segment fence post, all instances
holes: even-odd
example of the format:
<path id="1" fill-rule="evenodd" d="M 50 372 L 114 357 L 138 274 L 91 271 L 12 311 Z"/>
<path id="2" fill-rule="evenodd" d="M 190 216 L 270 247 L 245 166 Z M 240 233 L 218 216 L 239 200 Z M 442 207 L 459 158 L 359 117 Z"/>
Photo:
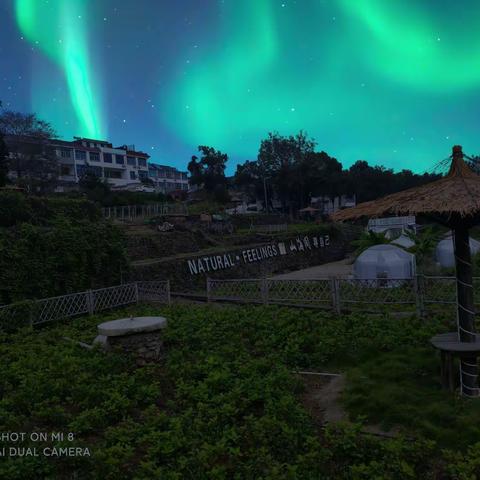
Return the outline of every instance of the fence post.
<path id="1" fill-rule="evenodd" d="M 166 281 L 167 299 L 167 304 L 170 305 L 171 305 L 171 295 L 170 284 L 170 280 L 168 280 Z"/>
<path id="2" fill-rule="evenodd" d="M 337 315 L 341 313 L 341 307 L 340 290 L 339 279 L 336 277 L 330 277 L 330 285 L 332 297 L 332 307 L 334 311 Z"/>
<path id="3" fill-rule="evenodd" d="M 267 277 L 262 277 L 261 282 L 261 295 L 262 303 L 264 304 L 268 304 L 269 297 L 268 293 L 268 282 Z"/>
<path id="4" fill-rule="evenodd" d="M 86 300 L 88 312 L 89 315 L 93 315 L 95 310 L 95 308 L 94 295 L 92 290 L 88 290 L 86 293 Z"/>
<path id="5" fill-rule="evenodd" d="M 140 299 L 139 294 L 139 289 L 138 282 L 135 282 L 135 303 L 138 304 Z"/>
<path id="6" fill-rule="evenodd" d="M 211 290 L 210 277 L 207 277 L 206 282 L 206 289 L 207 299 L 207 303 L 211 303 Z"/>
<path id="7" fill-rule="evenodd" d="M 32 326 L 34 325 L 34 311 L 33 305 L 36 303 L 32 302 L 33 303 L 29 304 L 29 325 Z"/>
<path id="8" fill-rule="evenodd" d="M 416 275 L 413 277 L 416 302 L 416 311 L 418 319 L 423 319 L 425 315 L 424 291 L 424 275 Z"/>

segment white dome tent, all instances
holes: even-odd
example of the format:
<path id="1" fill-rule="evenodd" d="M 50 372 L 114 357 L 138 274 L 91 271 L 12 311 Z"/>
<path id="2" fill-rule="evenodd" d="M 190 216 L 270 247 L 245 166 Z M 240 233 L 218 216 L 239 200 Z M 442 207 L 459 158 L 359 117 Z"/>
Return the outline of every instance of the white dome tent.
<path id="1" fill-rule="evenodd" d="M 452 268 L 455 266 L 455 262 L 453 250 L 453 239 L 451 235 L 441 240 L 437 245 L 435 255 L 437 261 L 441 267 L 448 268 Z M 480 242 L 470 237 L 469 243 L 470 247 L 470 251 L 472 255 L 480 251 Z"/>
<path id="2" fill-rule="evenodd" d="M 354 263 L 353 267 L 354 279 L 412 279 L 416 272 L 415 256 L 401 248 L 391 244 L 381 244 L 370 247 L 360 254 Z"/>

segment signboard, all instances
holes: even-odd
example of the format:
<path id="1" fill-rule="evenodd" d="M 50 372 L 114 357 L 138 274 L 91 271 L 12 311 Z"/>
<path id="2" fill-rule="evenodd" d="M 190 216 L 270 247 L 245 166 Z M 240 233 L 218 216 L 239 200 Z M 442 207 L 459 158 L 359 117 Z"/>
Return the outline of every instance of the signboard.
<path id="1" fill-rule="evenodd" d="M 330 240 L 329 235 L 309 236 L 299 237 L 290 240 L 257 247 L 248 248 L 238 252 L 213 255 L 191 259 L 187 261 L 189 271 L 191 275 L 194 275 L 233 268 L 239 265 L 260 262 L 275 257 L 285 255 L 290 255 L 305 251 L 324 248 L 330 246 Z"/>

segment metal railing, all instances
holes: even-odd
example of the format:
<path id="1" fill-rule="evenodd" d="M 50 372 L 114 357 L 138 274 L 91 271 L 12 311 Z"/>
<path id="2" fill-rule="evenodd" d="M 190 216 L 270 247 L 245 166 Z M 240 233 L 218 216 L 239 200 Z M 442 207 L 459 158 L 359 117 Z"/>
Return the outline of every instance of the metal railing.
<path id="1" fill-rule="evenodd" d="M 456 285 L 454 277 L 437 277 L 418 275 L 412 278 L 378 279 L 355 279 L 336 277 L 306 280 L 292 280 L 261 278 L 257 279 L 217 279 L 207 278 L 207 300 L 246 303 L 276 304 L 330 309 L 336 312 L 349 311 L 377 312 L 384 310 L 409 313 L 415 313 L 422 318 L 428 310 L 433 310 L 437 307 L 454 306 L 456 302 Z M 480 307 L 480 277 L 473 279 L 476 287 L 475 303 Z"/>
<path id="2" fill-rule="evenodd" d="M 288 231 L 288 225 L 286 224 L 269 224 L 265 225 L 260 224 L 256 225 L 251 225 L 250 230 L 254 232 L 271 234 L 274 233 L 284 232 Z"/>
<path id="3" fill-rule="evenodd" d="M 71 317 L 88 314 L 92 315 L 105 310 L 145 301 L 170 304 L 170 285 L 168 281 L 146 281 L 130 283 L 106 288 L 81 292 L 38 300 L 25 301 L 0 307 L 0 329 L 13 329 L 25 325 L 36 325 Z"/>
<path id="4" fill-rule="evenodd" d="M 106 218 L 124 221 L 126 220 L 131 221 L 139 218 L 143 218 L 166 215 L 188 215 L 188 210 L 186 204 L 182 203 L 173 203 L 169 204 L 165 203 L 152 203 L 154 204 L 115 206 L 102 208 L 102 215 Z"/>

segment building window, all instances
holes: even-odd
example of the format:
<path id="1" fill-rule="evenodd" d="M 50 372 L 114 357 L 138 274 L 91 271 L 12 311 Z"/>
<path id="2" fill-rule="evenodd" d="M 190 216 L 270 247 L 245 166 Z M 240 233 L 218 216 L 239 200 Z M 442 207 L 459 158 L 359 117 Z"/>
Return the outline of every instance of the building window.
<path id="1" fill-rule="evenodd" d="M 112 163 L 112 154 L 110 153 L 104 153 L 103 155 L 103 159 L 105 163 Z"/>
<path id="2" fill-rule="evenodd" d="M 140 171 L 138 172 L 139 174 L 139 178 L 143 180 L 147 178 L 147 172 L 145 171 Z"/>
<path id="3" fill-rule="evenodd" d="M 138 158 L 138 166 L 141 167 L 146 167 L 146 159 L 142 158 Z"/>
<path id="4" fill-rule="evenodd" d="M 100 158 L 99 153 L 94 152 L 90 152 L 89 155 L 90 160 L 95 162 L 99 162 L 100 160 Z"/>
<path id="5" fill-rule="evenodd" d="M 130 178 L 131 180 L 135 180 L 137 179 L 136 174 L 136 172 L 134 171 L 130 171 Z"/>
<path id="6" fill-rule="evenodd" d="M 75 150 L 75 159 L 78 160 L 86 160 L 86 151 L 79 150 Z"/>
<path id="7" fill-rule="evenodd" d="M 61 149 L 60 152 L 60 156 L 63 158 L 71 158 L 71 150 L 69 149 Z"/>
<path id="8" fill-rule="evenodd" d="M 115 159 L 117 164 L 124 164 L 125 162 L 124 160 L 124 156 L 122 155 L 117 155 L 119 154 L 115 155 Z"/>
<path id="9" fill-rule="evenodd" d="M 77 165 L 77 174 L 80 178 L 88 174 L 90 174 L 95 175 L 95 176 L 100 178 L 102 175 L 102 168 L 97 166 L 93 167 L 84 165 Z"/>
<path id="10" fill-rule="evenodd" d="M 60 175 L 65 176 L 70 175 L 71 169 L 69 166 L 63 165 L 61 167 Z"/>
<path id="11" fill-rule="evenodd" d="M 136 165 L 136 161 L 135 157 L 129 156 L 127 156 L 127 164 L 130 165 L 134 166 Z"/>
<path id="12" fill-rule="evenodd" d="M 117 170 L 110 170 L 106 169 L 105 172 L 105 177 L 108 178 L 122 178 L 122 172 Z"/>

